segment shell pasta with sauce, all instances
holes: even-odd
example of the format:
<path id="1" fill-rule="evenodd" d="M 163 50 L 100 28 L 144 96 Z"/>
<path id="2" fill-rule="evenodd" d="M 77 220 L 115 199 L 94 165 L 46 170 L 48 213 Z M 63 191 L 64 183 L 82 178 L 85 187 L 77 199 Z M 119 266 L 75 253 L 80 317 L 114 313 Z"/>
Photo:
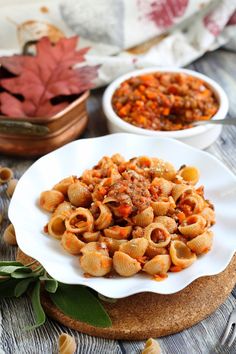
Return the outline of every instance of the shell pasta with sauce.
<path id="1" fill-rule="evenodd" d="M 198 256 L 206 253 L 211 249 L 213 240 L 213 233 L 210 229 L 215 222 L 214 205 L 204 197 L 204 186 L 195 187 L 200 177 L 198 169 L 194 166 L 188 166 L 184 165 L 177 169 L 169 162 L 156 157 L 139 156 L 126 161 L 119 153 L 110 157 L 104 156 L 93 168 L 85 170 L 80 177 L 70 176 L 58 182 L 51 190 L 43 191 L 39 198 L 39 204 L 42 209 L 52 213 L 48 222 L 44 229 L 45 233 L 60 241 L 63 248 L 72 255 L 78 256 L 80 266 L 86 276 L 110 276 L 115 274 L 126 277 L 132 276 L 139 272 L 147 273 L 158 280 L 166 279 L 168 272 L 177 272 L 192 265 L 196 260 Z"/>

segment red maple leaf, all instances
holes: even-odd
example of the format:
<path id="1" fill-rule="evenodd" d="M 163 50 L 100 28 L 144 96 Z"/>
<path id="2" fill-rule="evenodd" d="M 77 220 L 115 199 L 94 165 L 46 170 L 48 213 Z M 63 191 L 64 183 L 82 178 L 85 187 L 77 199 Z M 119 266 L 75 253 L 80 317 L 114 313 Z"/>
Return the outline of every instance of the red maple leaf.
<path id="1" fill-rule="evenodd" d="M 44 37 L 36 44 L 36 56 L 16 56 L 0 58 L 0 63 L 10 72 L 18 76 L 11 78 L 1 80 L 1 86 L 11 94 L 24 96 L 22 101 L 7 93 L 1 97 L 1 112 L 6 115 L 15 117 L 24 116 L 34 117 L 37 116 L 50 116 L 65 108 L 68 103 L 53 105 L 50 100 L 55 97 L 75 94 L 77 95 L 86 90 L 92 87 L 92 82 L 97 75 L 97 67 L 90 67 L 86 66 L 78 69 L 72 69 L 73 65 L 84 61 L 84 56 L 89 49 L 86 48 L 76 51 L 78 37 L 66 38 L 61 39 L 56 45 L 52 45 L 48 38 Z"/>

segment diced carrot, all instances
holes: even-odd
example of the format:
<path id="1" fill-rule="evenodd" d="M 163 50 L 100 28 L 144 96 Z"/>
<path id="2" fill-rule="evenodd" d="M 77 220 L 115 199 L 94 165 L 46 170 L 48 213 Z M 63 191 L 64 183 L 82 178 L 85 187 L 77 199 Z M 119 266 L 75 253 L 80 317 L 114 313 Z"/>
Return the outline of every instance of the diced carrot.
<path id="1" fill-rule="evenodd" d="M 179 266 L 175 265 L 173 266 L 171 266 L 170 271 L 173 272 L 179 272 L 183 270 L 183 268 Z"/>

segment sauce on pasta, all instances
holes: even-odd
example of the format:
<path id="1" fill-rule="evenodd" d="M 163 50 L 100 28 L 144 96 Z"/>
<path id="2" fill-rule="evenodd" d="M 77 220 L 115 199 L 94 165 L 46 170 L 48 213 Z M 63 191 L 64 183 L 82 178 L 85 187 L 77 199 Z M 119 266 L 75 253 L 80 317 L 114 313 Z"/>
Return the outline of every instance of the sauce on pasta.
<path id="1" fill-rule="evenodd" d="M 155 157 L 139 156 L 126 161 L 121 155 L 116 154 L 111 157 L 104 156 L 93 168 L 84 171 L 80 177 L 70 176 L 60 181 L 50 190 L 42 192 L 39 199 L 39 204 L 43 209 L 52 213 L 49 221 L 44 229 L 45 233 L 59 240 L 66 251 L 75 256 L 79 256 L 80 265 L 86 276 L 109 276 L 114 271 L 121 276 L 132 276 L 139 272 L 145 272 L 158 280 L 166 279 L 168 272 L 176 272 L 190 266 L 200 255 L 208 252 L 211 248 L 213 240 L 213 234 L 210 228 L 215 222 L 215 216 L 213 204 L 204 197 L 204 186 L 196 187 L 199 179 L 199 172 L 196 167 L 183 165 L 177 170 L 171 163 Z"/>

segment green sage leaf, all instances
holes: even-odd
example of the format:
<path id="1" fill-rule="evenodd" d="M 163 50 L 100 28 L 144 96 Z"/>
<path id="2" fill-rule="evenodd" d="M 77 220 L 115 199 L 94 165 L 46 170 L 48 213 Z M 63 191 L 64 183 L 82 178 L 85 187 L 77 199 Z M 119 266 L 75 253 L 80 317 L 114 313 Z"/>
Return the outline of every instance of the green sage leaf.
<path id="1" fill-rule="evenodd" d="M 54 304 L 65 314 L 72 318 L 92 325 L 98 327 L 108 327 L 112 325 L 110 317 L 97 298 L 91 293 L 89 289 L 83 286 L 79 285 L 70 285 L 59 283 L 56 293 L 52 293 L 49 295 Z"/>
<path id="2" fill-rule="evenodd" d="M 40 281 L 37 281 L 34 285 L 32 290 L 31 297 L 32 305 L 35 317 L 35 325 L 26 327 L 26 330 L 32 330 L 44 324 L 46 319 L 46 317 L 40 301 Z"/>
<path id="3" fill-rule="evenodd" d="M 10 297 L 14 297 L 15 295 L 15 291 L 14 293 L 15 287 L 18 284 L 19 280 L 13 279 L 8 279 L 10 280 L 1 281 L 0 284 L 0 299 L 3 298 Z"/>
<path id="4" fill-rule="evenodd" d="M 7 266 L 0 266 L 0 275 L 5 275 L 10 274 L 14 272 L 21 271 L 21 272 L 30 273 L 32 270 L 31 269 L 21 265 L 22 266 L 16 266 L 11 265 Z"/>
<path id="5" fill-rule="evenodd" d="M 33 278 L 37 278 L 41 275 L 40 274 L 34 273 L 33 272 L 27 273 L 18 271 L 16 272 L 11 273 L 11 277 L 17 279 L 22 279 Z"/>
<path id="6" fill-rule="evenodd" d="M 15 297 L 19 297 L 24 294 L 27 290 L 30 283 L 31 283 L 36 280 L 32 278 L 27 278 L 29 279 L 24 279 L 19 281 L 15 287 L 14 293 Z"/>
<path id="7" fill-rule="evenodd" d="M 52 279 L 46 279 L 45 282 L 45 290 L 50 293 L 55 293 L 57 290 L 58 286 L 58 282 L 56 280 Z"/>
<path id="8" fill-rule="evenodd" d="M 25 266 L 21 263 L 16 261 L 0 261 L 0 267 L 5 266 Z"/>

